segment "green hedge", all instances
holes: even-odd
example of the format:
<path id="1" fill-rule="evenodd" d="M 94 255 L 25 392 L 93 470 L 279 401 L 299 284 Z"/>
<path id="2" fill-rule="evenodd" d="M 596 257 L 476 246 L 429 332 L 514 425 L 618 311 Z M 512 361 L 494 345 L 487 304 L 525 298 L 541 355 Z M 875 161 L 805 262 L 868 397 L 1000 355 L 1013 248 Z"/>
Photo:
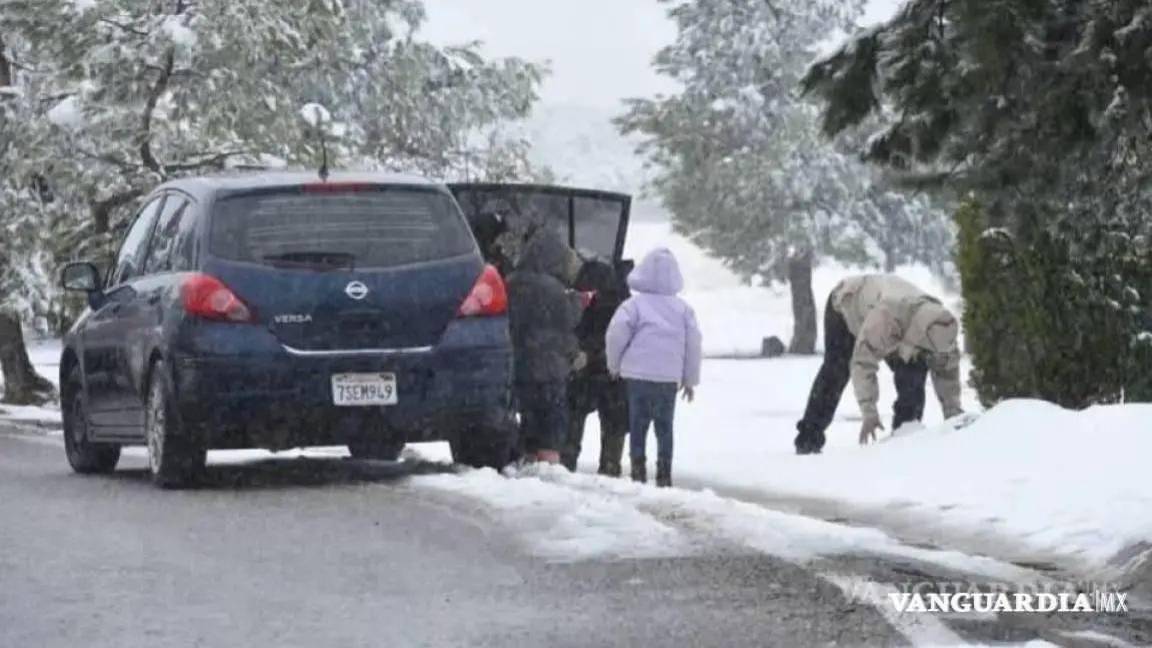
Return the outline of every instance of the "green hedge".
<path id="1" fill-rule="evenodd" d="M 967 203 L 958 211 L 959 238 L 958 267 L 961 275 L 965 305 L 964 319 L 966 347 L 973 360 L 973 383 L 986 407 L 1008 398 L 1040 398 L 1073 408 L 1123 401 L 1152 401 L 1152 339 L 1140 332 L 1152 327 L 1148 321 L 1152 282 L 1152 260 L 1146 241 L 1103 226 L 1089 231 L 1060 226 L 1033 234 L 1027 244 L 1006 230 L 989 229 L 980 205 Z"/>

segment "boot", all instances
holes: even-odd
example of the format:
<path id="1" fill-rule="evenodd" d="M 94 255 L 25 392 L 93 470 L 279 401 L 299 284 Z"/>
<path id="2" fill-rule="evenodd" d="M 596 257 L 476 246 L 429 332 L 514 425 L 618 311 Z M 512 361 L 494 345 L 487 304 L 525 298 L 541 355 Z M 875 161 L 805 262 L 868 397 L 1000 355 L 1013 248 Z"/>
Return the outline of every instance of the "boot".
<path id="1" fill-rule="evenodd" d="M 626 435 L 602 434 L 602 444 L 600 456 L 599 474 L 612 477 L 620 477 L 622 472 L 621 463 Z"/>
<path id="2" fill-rule="evenodd" d="M 631 477 L 634 482 L 641 483 L 646 483 L 646 458 L 635 458 L 632 460 Z"/>
<path id="3" fill-rule="evenodd" d="M 672 487 L 671 474 L 671 461 L 659 460 L 657 463 L 657 470 L 656 483 L 658 487 L 663 488 Z"/>

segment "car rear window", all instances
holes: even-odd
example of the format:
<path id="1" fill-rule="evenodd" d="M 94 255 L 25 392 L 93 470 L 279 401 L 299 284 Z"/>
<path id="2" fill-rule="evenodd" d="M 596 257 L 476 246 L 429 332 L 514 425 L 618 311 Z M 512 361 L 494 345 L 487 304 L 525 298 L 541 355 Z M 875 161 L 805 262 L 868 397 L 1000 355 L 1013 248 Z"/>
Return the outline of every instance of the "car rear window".
<path id="1" fill-rule="evenodd" d="M 475 249 L 471 235 L 452 198 L 437 192 L 417 189 L 378 188 L 362 190 L 311 192 L 297 190 L 274 193 L 245 194 L 223 198 L 214 207 L 209 247 L 216 257 L 274 265 L 286 259 L 346 259 L 357 268 L 390 267 L 462 256 Z"/>

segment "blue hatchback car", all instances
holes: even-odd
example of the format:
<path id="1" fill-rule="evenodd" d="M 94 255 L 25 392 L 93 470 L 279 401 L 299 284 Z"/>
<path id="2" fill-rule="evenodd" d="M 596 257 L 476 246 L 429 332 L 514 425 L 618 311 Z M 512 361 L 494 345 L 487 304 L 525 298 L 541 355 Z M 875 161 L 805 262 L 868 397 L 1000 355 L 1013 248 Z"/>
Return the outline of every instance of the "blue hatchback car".
<path id="1" fill-rule="evenodd" d="M 123 445 L 147 445 L 154 482 L 165 487 L 185 484 L 203 469 L 207 449 L 346 444 L 354 457 L 396 459 L 407 441 L 448 440 L 456 461 L 476 466 L 503 466 L 515 434 L 509 412 L 511 361 L 504 283 L 496 270 L 484 261 L 458 204 L 447 186 L 412 177 L 375 174 L 337 174 L 321 182 L 315 174 L 259 173 L 246 175 L 181 179 L 160 186 L 149 196 L 125 235 L 116 260 L 103 279 L 93 263 L 72 263 L 62 271 L 64 288 L 87 292 L 89 306 L 65 338 L 60 366 L 67 459 L 78 473 L 113 471 Z"/>

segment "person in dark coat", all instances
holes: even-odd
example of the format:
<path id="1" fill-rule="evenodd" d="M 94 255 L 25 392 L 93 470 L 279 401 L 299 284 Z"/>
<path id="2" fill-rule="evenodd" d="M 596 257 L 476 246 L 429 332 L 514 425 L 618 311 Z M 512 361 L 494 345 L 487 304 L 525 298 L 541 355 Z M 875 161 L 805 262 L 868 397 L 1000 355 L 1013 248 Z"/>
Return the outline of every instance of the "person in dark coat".
<path id="1" fill-rule="evenodd" d="M 568 435 L 568 382 L 570 374 L 582 367 L 582 358 L 575 330 L 580 321 L 582 308 L 578 294 L 569 289 L 580 269 L 580 258 L 564 242 L 558 233 L 549 228 L 539 228 L 527 241 L 514 272 L 507 279 L 511 336 L 514 354 L 515 393 L 521 415 L 521 445 L 527 457 L 550 463 L 559 463 L 559 453 Z"/>
<path id="2" fill-rule="evenodd" d="M 501 237 L 508 232 L 508 220 L 502 213 L 494 212 L 482 212 L 473 219 L 470 224 L 483 256 L 485 260 L 496 267 L 501 276 L 506 276 L 511 270 L 511 264 L 500 242 Z"/>
<path id="3" fill-rule="evenodd" d="M 573 374 L 568 386 L 569 430 L 566 446 L 562 454 L 562 463 L 570 470 L 575 471 L 580 454 L 587 416 L 597 411 L 600 424 L 601 447 L 598 474 L 616 477 L 621 476 L 621 463 L 625 440 L 629 431 L 627 396 L 625 382 L 611 378 L 608 371 L 605 352 L 605 336 L 610 322 L 619 307 L 630 296 L 627 286 L 611 264 L 594 258 L 584 264 L 575 284 L 576 290 L 592 294 L 592 301 L 584 313 L 577 330 L 580 348 L 587 358 L 585 367 Z"/>

